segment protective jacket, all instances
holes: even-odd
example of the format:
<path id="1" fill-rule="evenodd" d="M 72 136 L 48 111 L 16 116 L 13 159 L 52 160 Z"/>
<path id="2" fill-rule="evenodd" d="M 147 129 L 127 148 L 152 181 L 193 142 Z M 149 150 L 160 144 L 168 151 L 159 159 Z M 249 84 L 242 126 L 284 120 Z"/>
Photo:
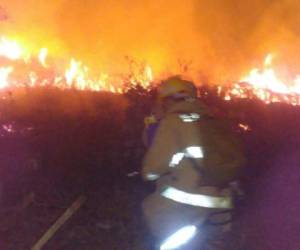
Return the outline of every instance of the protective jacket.
<path id="1" fill-rule="evenodd" d="M 229 197 L 227 187 L 230 182 L 236 180 L 239 174 L 241 166 L 244 160 L 242 153 L 231 153 L 238 149 L 238 141 L 234 141 L 232 136 L 216 133 L 218 127 L 223 125 L 212 117 L 207 107 L 195 99 L 183 101 L 176 104 L 169 110 L 161 121 L 154 140 L 147 153 L 144 159 L 143 166 L 143 176 L 145 180 L 157 180 L 157 190 L 145 200 L 143 206 L 144 212 L 152 230 L 156 235 L 161 234 L 165 236 L 177 227 L 183 226 L 187 223 L 190 223 L 198 217 L 204 218 L 209 214 L 211 210 L 232 208 L 232 202 Z M 179 216 L 184 217 L 179 220 L 175 220 Z"/>
<path id="2" fill-rule="evenodd" d="M 162 120 L 156 134 L 155 138 L 144 159 L 143 166 L 143 175 L 146 180 L 154 176 L 161 177 L 158 183 L 168 182 L 172 181 L 183 188 L 189 189 L 193 189 L 199 186 L 218 186 L 222 187 L 231 181 L 236 179 L 240 172 L 240 168 L 243 164 L 244 160 L 242 152 L 237 152 L 231 153 L 231 151 L 236 151 L 241 149 L 238 140 L 232 141 L 235 137 L 231 135 L 216 133 L 216 126 L 219 126 L 221 131 L 224 122 L 218 121 L 212 117 L 207 107 L 197 100 L 179 102 L 170 109 Z M 227 143 L 230 139 L 230 144 Z"/>

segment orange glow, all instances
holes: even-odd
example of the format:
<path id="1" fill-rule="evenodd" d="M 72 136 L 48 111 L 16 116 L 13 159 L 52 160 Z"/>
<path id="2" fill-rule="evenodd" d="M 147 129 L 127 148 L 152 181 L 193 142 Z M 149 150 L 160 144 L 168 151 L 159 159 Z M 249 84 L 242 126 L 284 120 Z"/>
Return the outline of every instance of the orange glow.
<path id="1" fill-rule="evenodd" d="M 27 51 L 26 46 L 3 36 L 0 40 L 0 59 L 5 59 L 0 61 L 0 89 L 22 87 L 48 86 L 52 86 L 64 89 L 71 88 L 79 90 L 100 91 L 109 91 L 115 93 L 123 93 L 130 86 L 135 86 L 139 85 L 146 89 L 150 89 L 154 80 L 159 77 L 153 75 L 153 67 L 146 63 L 134 63 L 127 76 L 121 75 L 119 78 L 101 71 L 98 73 L 92 72 L 89 67 L 82 62 L 74 58 L 69 59 L 66 64 L 66 60 L 55 60 L 49 54 L 49 50 L 45 47 L 38 50 Z M 255 68 L 250 70 L 248 74 L 239 79 L 241 80 L 225 88 L 223 85 L 218 86 L 217 91 L 225 100 L 229 101 L 235 98 L 258 98 L 266 103 L 281 102 L 296 105 L 300 105 L 300 73 L 292 78 L 292 80 L 283 79 L 278 72 L 273 66 L 273 62 L 275 58 L 274 54 L 269 53 L 265 59 L 262 68 Z"/>

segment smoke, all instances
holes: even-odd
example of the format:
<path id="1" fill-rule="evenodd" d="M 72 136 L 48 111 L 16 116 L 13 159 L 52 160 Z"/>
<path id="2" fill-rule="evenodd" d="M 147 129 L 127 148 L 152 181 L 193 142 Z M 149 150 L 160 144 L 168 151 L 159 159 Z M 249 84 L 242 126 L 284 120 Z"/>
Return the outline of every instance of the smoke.
<path id="1" fill-rule="evenodd" d="M 126 73 L 129 69 L 126 55 L 141 63 L 147 63 L 152 67 L 156 76 L 161 76 L 172 73 L 183 73 L 197 80 L 206 79 L 211 82 L 223 82 L 229 80 L 237 80 L 251 68 L 261 62 L 267 53 L 272 52 L 278 56 L 290 73 L 300 72 L 300 66 L 298 60 L 300 53 L 299 43 L 300 21 L 300 2 L 296 0 L 186 0 L 144 1 L 130 0 L 113 0 L 109 1 L 99 0 L 60 0 L 52 1 L 30 0 L 8 0 L 0 2 L 0 6 L 6 10 L 8 18 L 0 23 L 1 33 L 16 37 L 30 46 L 48 46 L 52 53 L 71 56 L 78 58 L 91 66 L 94 70 L 114 74 Z"/>

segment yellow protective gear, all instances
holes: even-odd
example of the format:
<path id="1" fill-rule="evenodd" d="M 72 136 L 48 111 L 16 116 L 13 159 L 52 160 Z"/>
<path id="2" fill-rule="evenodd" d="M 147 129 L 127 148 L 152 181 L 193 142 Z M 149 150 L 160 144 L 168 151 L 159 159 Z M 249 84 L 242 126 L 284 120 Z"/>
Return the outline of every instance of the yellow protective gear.
<path id="1" fill-rule="evenodd" d="M 232 141 L 231 136 L 222 135 L 222 133 L 217 133 L 218 121 L 212 117 L 208 108 L 196 99 L 188 99 L 183 101 L 177 102 L 168 110 L 161 121 L 152 145 L 150 147 L 144 159 L 142 173 L 145 180 L 157 180 L 157 187 L 155 192 L 145 199 L 143 206 L 144 214 L 147 222 L 154 235 L 159 238 L 167 237 L 174 229 L 202 219 L 204 221 L 211 212 L 217 211 L 221 211 L 232 208 L 231 194 L 228 190 L 229 183 L 237 179 L 244 159 L 242 154 L 237 153 L 237 157 L 230 157 L 231 153 L 239 148 Z M 223 126 L 220 122 L 220 128 Z M 230 143 L 226 143 L 227 139 Z"/>
<path id="2" fill-rule="evenodd" d="M 144 159 L 143 166 L 143 175 L 146 180 L 149 174 L 154 175 L 161 176 L 171 171 L 178 181 L 176 182 L 179 189 L 187 190 L 198 185 L 219 186 L 223 186 L 236 179 L 241 166 L 244 161 L 242 153 L 236 155 L 239 157 L 230 158 L 231 152 L 240 148 L 238 140 L 235 142 L 236 146 L 232 147 L 226 143 L 234 136 L 228 135 L 218 135 L 213 127 L 217 125 L 222 129 L 222 122 L 214 119 L 204 118 L 211 116 L 208 108 L 197 100 L 181 101 L 168 110 L 165 116 L 161 121 L 152 145 L 149 149 Z M 192 149 L 199 157 L 182 157 L 189 153 L 184 151 Z M 201 176 L 195 169 L 195 164 L 203 174 Z M 180 162 L 177 167 L 171 167 L 176 164 L 176 159 Z M 192 192 L 196 190 L 189 190 Z"/>
<path id="3" fill-rule="evenodd" d="M 158 94 L 159 98 L 172 97 L 172 96 L 177 97 L 175 96 L 190 97 L 195 98 L 197 94 L 196 88 L 194 84 L 192 82 L 181 79 L 179 76 L 175 76 L 169 78 L 162 82 L 162 83 L 158 88 Z"/>

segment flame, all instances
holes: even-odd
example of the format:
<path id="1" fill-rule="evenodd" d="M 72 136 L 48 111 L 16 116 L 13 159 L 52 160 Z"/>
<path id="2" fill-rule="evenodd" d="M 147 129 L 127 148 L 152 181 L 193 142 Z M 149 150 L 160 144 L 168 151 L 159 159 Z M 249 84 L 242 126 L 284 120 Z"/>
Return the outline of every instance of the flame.
<path id="1" fill-rule="evenodd" d="M 230 100 L 234 97 L 243 98 L 251 98 L 255 97 L 267 103 L 282 102 L 294 105 L 300 105 L 300 75 L 295 76 L 294 80 L 290 81 L 280 79 L 277 72 L 273 67 L 274 54 L 270 53 L 265 58 L 264 63 L 262 69 L 256 68 L 250 70 L 249 74 L 241 78 L 241 80 L 237 83 L 232 85 L 232 86 L 229 90 L 225 90 L 225 100 Z"/>
<path id="2" fill-rule="evenodd" d="M 63 88 L 72 88 L 80 90 L 101 91 L 101 90 L 110 91 L 116 93 L 124 93 L 124 84 L 122 81 L 118 84 L 113 84 L 110 80 L 110 76 L 104 73 L 101 73 L 97 76 L 92 76 L 89 68 L 80 61 L 74 58 L 71 58 L 65 69 L 59 69 L 53 73 L 54 65 L 49 64 L 48 58 L 49 48 L 41 48 L 36 54 L 33 52 L 28 53 L 17 41 L 9 39 L 5 37 L 1 37 L 0 42 L 0 58 L 5 58 L 9 60 L 9 65 L 6 65 L 0 68 L 0 88 L 7 88 L 28 86 L 32 87 L 39 86 L 43 86 L 51 84 L 56 87 Z M 153 79 L 152 69 L 149 65 L 145 66 L 140 65 L 140 67 L 135 69 L 129 80 L 130 85 L 136 85 L 138 84 L 145 88 L 149 88 Z M 15 67 L 14 61 L 16 61 L 20 64 L 25 64 L 23 68 L 26 69 L 30 69 L 22 79 L 14 79 L 14 73 L 19 73 L 19 67 L 17 71 Z M 37 61 L 44 71 L 32 62 Z M 23 79 L 27 79 L 25 84 Z M 8 78 L 12 75 L 11 79 Z M 48 68 L 49 72 L 46 71 Z"/>
<path id="3" fill-rule="evenodd" d="M 30 82 L 30 86 L 33 87 L 35 86 L 38 80 L 38 78 L 35 72 L 30 72 L 29 75 Z"/>
<path id="4" fill-rule="evenodd" d="M 83 77 L 83 73 L 81 70 L 81 62 L 77 62 L 75 59 L 71 59 L 70 64 L 69 70 L 68 68 L 65 73 L 66 83 L 67 81 L 68 86 L 72 87 L 73 84 L 77 84 L 77 82 L 81 82 L 80 81 Z"/>
<path id="5" fill-rule="evenodd" d="M 272 54 L 268 54 L 265 59 L 264 64 L 264 68 L 261 72 L 259 69 L 255 69 L 251 70 L 250 74 L 247 76 L 241 79 L 242 82 L 246 82 L 252 85 L 254 88 L 259 89 L 267 89 L 276 93 L 287 94 L 293 92 L 292 88 L 289 88 L 282 80 L 278 78 L 274 69 L 272 68 L 273 56 Z"/>
<path id="6" fill-rule="evenodd" d="M 22 48 L 20 47 L 16 41 L 10 40 L 4 37 L 3 36 L 0 40 L 0 56 L 3 56 L 9 59 L 14 60 L 20 59 L 22 55 Z"/>
<path id="7" fill-rule="evenodd" d="M 274 57 L 274 54 L 269 53 L 266 57 L 264 61 L 264 66 L 267 67 L 272 66 L 273 61 Z"/>
<path id="8" fill-rule="evenodd" d="M 48 49 L 46 48 L 42 48 L 40 51 L 38 58 L 39 56 L 39 60 L 43 67 L 44 66 L 46 69 L 47 65 L 46 60 L 48 53 Z"/>
<path id="9" fill-rule="evenodd" d="M 0 37 L 0 59 L 4 58 L 6 60 L 0 60 L 0 89 L 22 87 L 30 87 L 51 85 L 62 89 L 71 88 L 79 90 L 100 91 L 110 91 L 114 93 L 124 93 L 129 86 L 135 86 L 139 85 L 146 89 L 150 89 L 155 78 L 151 66 L 145 63 L 136 63 L 131 59 L 130 75 L 117 80 L 113 77 L 103 72 L 96 74 L 90 70 L 88 66 L 81 61 L 74 58 L 69 59 L 65 66 L 57 68 L 54 60 L 50 57 L 48 48 L 44 47 L 36 51 L 33 50 L 29 52 L 25 49 L 26 46 L 6 37 Z M 265 58 L 261 68 L 252 68 L 247 75 L 241 77 L 239 81 L 226 87 L 222 85 L 217 87 L 217 91 L 218 95 L 229 101 L 235 98 L 258 98 L 266 103 L 279 102 L 288 103 L 294 105 L 300 105 L 300 74 L 293 77 L 293 80 L 288 81 L 280 78 L 278 73 L 273 66 L 273 62 L 275 58 L 275 54 L 269 53 Z"/>
<path id="10" fill-rule="evenodd" d="M 13 70 L 13 67 L 2 67 L 4 68 L 0 68 L 0 89 L 7 87 L 9 85 L 8 80 L 8 78 L 10 74 Z"/>

